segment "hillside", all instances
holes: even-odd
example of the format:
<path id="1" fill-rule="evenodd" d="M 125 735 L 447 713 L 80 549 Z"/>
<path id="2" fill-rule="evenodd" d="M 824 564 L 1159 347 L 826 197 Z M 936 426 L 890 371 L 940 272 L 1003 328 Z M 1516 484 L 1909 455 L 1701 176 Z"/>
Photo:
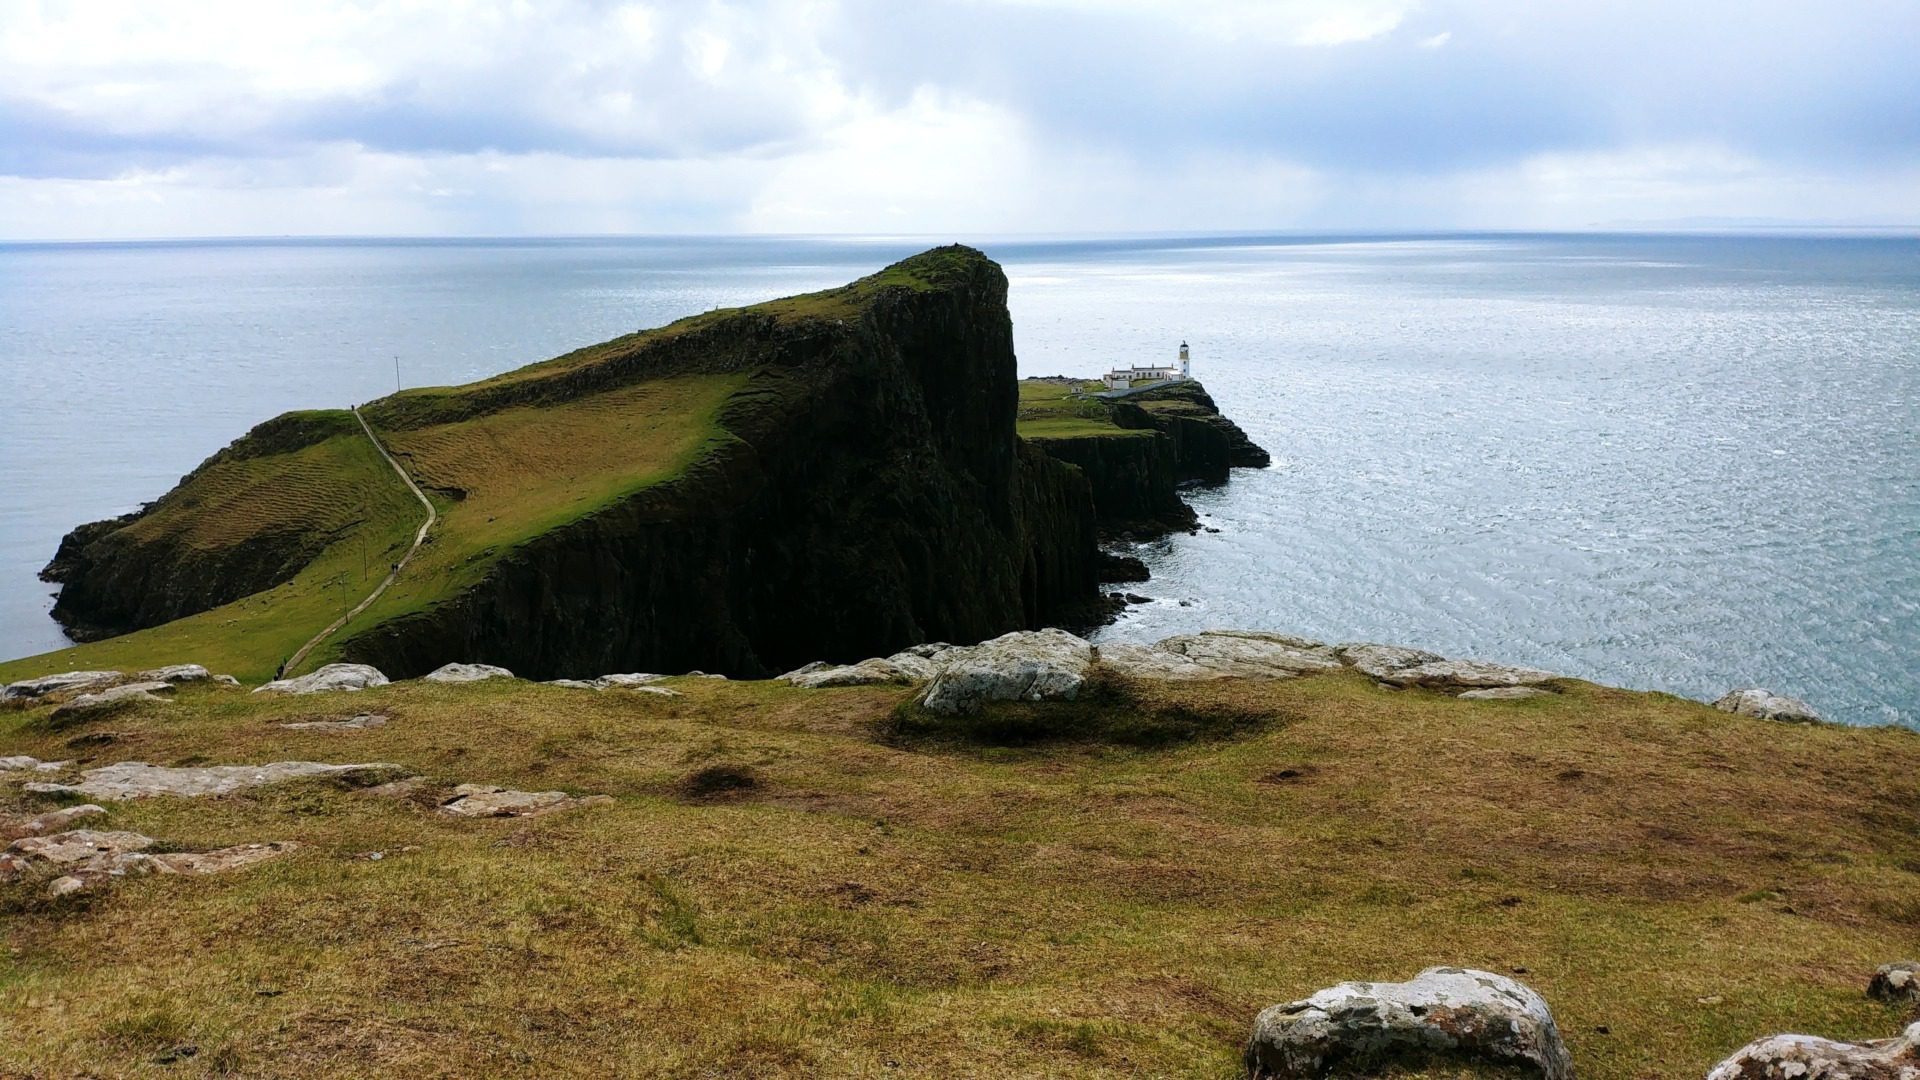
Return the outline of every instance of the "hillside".
<path id="1" fill-rule="evenodd" d="M 0 818 L 64 805 L 21 784 L 112 763 L 389 762 L 424 786 L 359 790 L 385 778 L 297 781 L 220 796 L 113 801 L 92 829 L 133 830 L 187 854 L 247 843 L 296 842 L 262 865 L 204 876 L 149 875 L 50 900 L 44 878 L 0 885 L 0 1075 L 853 1076 L 1234 1077 L 1255 1012 L 1346 978 L 1401 979 L 1432 963 L 1513 972 L 1550 1001 L 1583 1080 L 1695 1079 L 1738 1045 L 1775 1030 L 1884 1038 L 1906 1017 L 1861 992 L 1876 965 L 1912 952 L 1920 919 L 1920 738 L 1910 731 L 1785 724 L 1730 715 L 1690 701 L 1563 680 L 1532 701 L 1469 701 L 1429 689 L 1390 689 L 1350 668 L 1287 681 L 1111 682 L 1073 703 L 1003 707 L 990 730 L 1020 733 L 1013 744 L 915 713 L 907 686 L 804 690 L 776 682 L 664 679 L 653 692 L 573 689 L 505 679 L 287 697 L 198 683 L 100 719 L 54 720 L 51 704 L 0 711 L 0 753 L 73 760 L 52 774 L 0 773 Z M 465 819 L 439 808 L 463 782 L 611 799 L 533 818 Z M 385 725 L 336 731 L 281 726 L 369 714 Z"/>
<path id="2" fill-rule="evenodd" d="M 411 390 L 364 405 L 361 415 L 435 502 L 442 519 L 392 589 L 313 652 L 303 668 L 347 658 L 414 675 L 454 659 L 489 661 L 541 676 L 635 667 L 765 674 L 819 655 L 862 656 L 933 638 L 964 639 L 1085 616 L 1096 604 L 1093 524 L 1085 480 L 1014 437 L 1015 372 L 1004 274 L 977 250 L 931 250 L 840 289 L 688 318 L 465 386 Z M 142 668 L 183 654 L 251 679 L 266 678 L 305 641 L 369 592 L 405 548 L 423 513 L 345 411 L 282 416 L 236 441 L 139 514 L 75 529 L 46 573 L 64 585 L 55 614 L 90 644 L 0 666 L 4 678 L 85 667 Z"/>

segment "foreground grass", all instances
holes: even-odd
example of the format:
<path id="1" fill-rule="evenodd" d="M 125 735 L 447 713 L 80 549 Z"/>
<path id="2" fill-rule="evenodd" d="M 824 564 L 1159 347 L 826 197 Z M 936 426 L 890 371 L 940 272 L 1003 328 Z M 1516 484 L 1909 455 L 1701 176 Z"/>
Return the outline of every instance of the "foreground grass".
<path id="1" fill-rule="evenodd" d="M 0 713 L 0 752 L 156 762 L 397 761 L 439 780 L 612 794 L 616 802 L 527 821 L 455 821 L 424 806 L 307 783 L 226 798 L 117 804 L 108 823 L 193 847 L 289 838 L 307 845 L 284 861 L 218 878 L 129 881 L 98 895 L 50 903 L 18 888 L 1 894 L 0 1074 L 212 1075 L 1097 1076 L 1231 1077 L 1254 1012 L 1344 978 L 1399 978 L 1438 962 L 1517 972 L 1553 1003 L 1584 1078 L 1693 1077 L 1752 1036 L 1792 1028 L 1845 1037 L 1891 1035 L 1902 1018 L 1860 993 L 1874 965 L 1912 951 L 1920 915 L 1920 735 L 1903 731 L 1786 726 L 1731 717 L 1687 701 L 1576 684 L 1553 701 L 1472 703 L 1418 691 L 1390 692 L 1346 672 L 1287 683 L 1232 682 L 1127 694 L 1110 707 L 1156 716 L 1232 715 L 1235 735 L 1148 748 L 1078 742 L 995 749 L 929 732 L 903 739 L 897 688 L 797 691 L 775 684 L 678 680 L 678 700 L 501 683 L 452 688 L 412 683 L 356 694 L 286 700 L 209 690 L 86 728 L 48 731 L 43 712 Z M 283 731 L 277 722 L 368 710 L 390 714 L 388 726 L 351 734 Z M 751 787 L 698 782 L 714 766 Z"/>

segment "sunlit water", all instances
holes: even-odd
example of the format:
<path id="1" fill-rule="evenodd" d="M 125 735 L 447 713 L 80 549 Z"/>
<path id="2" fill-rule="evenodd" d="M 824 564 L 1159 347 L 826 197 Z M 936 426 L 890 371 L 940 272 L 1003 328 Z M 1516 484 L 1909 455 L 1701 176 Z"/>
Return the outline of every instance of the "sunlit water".
<path id="1" fill-rule="evenodd" d="M 1920 243 L 1910 239 L 1497 237 L 985 243 L 1008 268 L 1023 373 L 1092 373 L 1109 362 L 1167 359 L 1182 338 L 1213 395 L 1275 458 L 1275 466 L 1192 496 L 1214 531 L 1147 547 L 1155 580 L 1133 589 L 1153 597 L 1105 633 L 1137 640 L 1211 626 L 1274 627 L 1332 640 L 1388 640 L 1705 698 L 1748 683 L 1797 694 L 1849 722 L 1920 722 Z M 910 241 L 678 240 L 0 246 L 0 476 L 0 656 L 61 646 L 37 572 L 71 524 L 133 509 L 253 423 L 287 409 L 361 402 L 405 385 L 463 382 L 687 313 L 838 283 L 924 245 Z"/>

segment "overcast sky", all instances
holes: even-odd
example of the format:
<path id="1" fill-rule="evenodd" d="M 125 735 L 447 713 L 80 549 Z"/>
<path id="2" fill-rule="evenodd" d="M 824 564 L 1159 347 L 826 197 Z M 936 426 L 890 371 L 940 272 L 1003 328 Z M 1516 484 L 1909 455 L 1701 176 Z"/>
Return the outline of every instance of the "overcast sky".
<path id="1" fill-rule="evenodd" d="M 0 239 L 316 234 L 474 235 L 717 232 L 978 234 L 1292 229 L 1569 228 L 1708 219 L 1874 225 L 1920 223 L 1920 0 L 801 0 L 461 3 L 217 0 L 63 3 L 0 0 Z"/>

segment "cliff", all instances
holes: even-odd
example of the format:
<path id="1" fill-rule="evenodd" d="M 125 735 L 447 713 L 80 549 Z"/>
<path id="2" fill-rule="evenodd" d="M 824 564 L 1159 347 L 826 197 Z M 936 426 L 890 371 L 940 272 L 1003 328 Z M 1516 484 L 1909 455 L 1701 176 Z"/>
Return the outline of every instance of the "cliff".
<path id="1" fill-rule="evenodd" d="M 1183 485 L 1225 483 L 1233 467 L 1265 467 L 1271 459 L 1232 421 L 1224 416 L 1198 381 L 1170 383 L 1115 398 L 1093 396 L 1098 386 L 1067 379 L 1026 379 L 1021 385 L 1019 432 L 1050 456 L 1078 467 L 1090 485 L 1100 530 L 1108 536 L 1147 536 L 1195 527 L 1197 518 L 1178 492 Z"/>
<path id="2" fill-rule="evenodd" d="M 441 510 L 442 522 L 390 591 L 314 653 L 307 666 L 337 659 L 371 662 L 395 674 L 417 674 L 452 659 L 487 661 L 541 677 L 607 670 L 712 670 L 756 676 L 820 656 L 868 656 L 929 639 L 972 640 L 1019 627 L 1084 620 L 1097 604 L 1092 494 L 1084 475 L 1015 438 L 1016 380 L 1004 274 L 980 252 L 953 246 L 928 252 L 840 289 L 686 319 L 464 387 L 411 390 L 364 406 L 362 414 Z M 408 542 L 420 509 L 346 412 L 297 414 L 257 427 L 139 514 L 74 530 L 46 574 L 65 584 L 57 612 L 65 624 L 93 635 L 142 630 L 174 656 L 187 649 L 245 674 L 266 671 L 369 590 Z M 138 658 L 143 634 L 98 643 L 104 663 Z M 89 653 L 47 662 L 82 667 Z"/>

